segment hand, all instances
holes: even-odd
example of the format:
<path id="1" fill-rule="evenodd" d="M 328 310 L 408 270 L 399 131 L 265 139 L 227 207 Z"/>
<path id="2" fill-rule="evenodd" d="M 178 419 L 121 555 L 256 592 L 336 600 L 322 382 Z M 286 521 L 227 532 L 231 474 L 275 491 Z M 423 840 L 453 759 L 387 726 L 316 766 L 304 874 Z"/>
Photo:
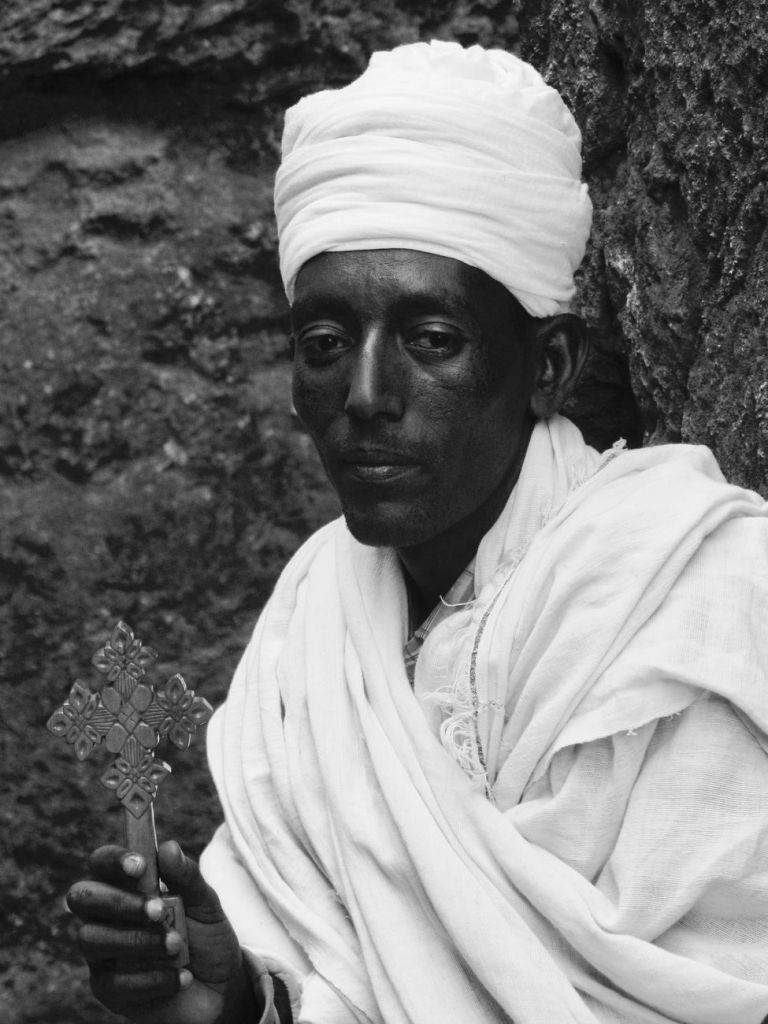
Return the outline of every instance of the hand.
<path id="1" fill-rule="evenodd" d="M 80 948 L 89 965 L 92 991 L 107 1008 L 140 1024 L 212 1024 L 220 1019 L 235 1021 L 246 1016 L 257 1021 L 261 1014 L 244 974 L 239 944 L 214 891 L 204 880 L 195 861 L 186 857 L 174 841 L 161 844 L 158 853 L 160 875 L 171 891 L 183 899 L 187 923 L 190 961 L 188 968 L 176 969 L 170 962 L 181 946 L 181 937 L 174 931 L 166 932 L 158 922 L 164 909 L 158 897 L 147 898 L 135 888 L 147 865 L 143 857 L 116 846 L 101 846 L 88 861 L 94 878 L 74 884 L 66 897 L 71 910 L 82 921 L 78 934 Z"/>

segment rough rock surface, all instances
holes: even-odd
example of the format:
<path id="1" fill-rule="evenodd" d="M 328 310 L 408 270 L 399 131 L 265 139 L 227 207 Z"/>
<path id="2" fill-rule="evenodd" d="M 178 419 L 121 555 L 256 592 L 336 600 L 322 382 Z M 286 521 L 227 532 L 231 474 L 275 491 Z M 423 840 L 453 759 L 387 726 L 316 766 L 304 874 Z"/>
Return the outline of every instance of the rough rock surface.
<path id="1" fill-rule="evenodd" d="M 765 147 L 768 118 L 768 53 L 768 5 L 762 0 L 750 0 L 736 7 L 711 0 L 667 0 L 641 3 L 568 0 L 526 2 L 520 19 L 525 53 L 568 99 L 584 131 L 585 167 L 596 208 L 593 248 L 585 271 L 584 306 L 599 338 L 626 354 L 647 440 L 651 443 L 682 440 L 712 446 L 728 479 L 768 493 L 767 431 L 768 399 L 765 289 L 767 276 Z"/>
<path id="2" fill-rule="evenodd" d="M 275 266 L 270 190 L 283 107 L 310 89 L 350 80 L 374 48 L 432 36 L 519 48 L 566 94 L 584 130 L 586 163 L 596 211 L 594 240 L 582 275 L 581 306 L 593 325 L 595 355 L 574 412 L 595 444 L 686 439 L 712 445 L 728 477 L 768 493 L 766 462 L 765 282 L 766 7 L 760 0 L 730 6 L 711 0 L 525 0 L 432 0 L 287 0 L 5 0 L 0 10 L 0 463 L 4 499 L 0 508 L 0 901 L 9 921 L 0 938 L 0 1021 L 94 1024 L 113 1019 L 88 996 L 61 895 L 82 869 L 86 851 L 117 834 L 117 817 L 90 764 L 79 765 L 43 727 L 117 617 L 125 619 L 200 691 L 216 704 L 277 571 L 304 536 L 336 510 L 306 438 L 291 413 L 286 311 Z M 199 852 L 218 814 L 199 748 L 172 760 L 181 770 L 160 789 L 159 830 Z"/>

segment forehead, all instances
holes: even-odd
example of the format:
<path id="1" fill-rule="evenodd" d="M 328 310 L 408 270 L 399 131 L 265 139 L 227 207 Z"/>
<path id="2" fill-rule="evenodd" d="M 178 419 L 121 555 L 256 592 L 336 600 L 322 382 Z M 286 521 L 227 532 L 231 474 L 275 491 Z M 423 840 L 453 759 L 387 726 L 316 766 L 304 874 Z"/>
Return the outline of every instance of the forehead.
<path id="1" fill-rule="evenodd" d="M 489 311 L 498 308 L 508 311 L 512 298 L 505 288 L 482 272 L 455 259 L 415 250 L 397 249 L 381 249 L 344 252 L 327 252 L 313 258 L 303 266 L 297 277 L 293 307 L 294 317 L 312 314 L 318 305 L 362 305 L 372 313 L 395 307 L 434 309 L 481 321 Z"/>

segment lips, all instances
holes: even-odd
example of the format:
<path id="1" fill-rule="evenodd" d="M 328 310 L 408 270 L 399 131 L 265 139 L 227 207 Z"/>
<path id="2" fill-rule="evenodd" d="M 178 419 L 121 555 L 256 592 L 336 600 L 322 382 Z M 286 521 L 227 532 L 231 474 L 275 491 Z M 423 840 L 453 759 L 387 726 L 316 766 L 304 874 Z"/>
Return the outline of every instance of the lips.
<path id="1" fill-rule="evenodd" d="M 382 482 L 397 479 L 417 469 L 419 464 L 415 459 L 399 451 L 385 448 L 369 447 L 358 447 L 338 454 L 337 458 L 345 474 L 364 482 Z"/>

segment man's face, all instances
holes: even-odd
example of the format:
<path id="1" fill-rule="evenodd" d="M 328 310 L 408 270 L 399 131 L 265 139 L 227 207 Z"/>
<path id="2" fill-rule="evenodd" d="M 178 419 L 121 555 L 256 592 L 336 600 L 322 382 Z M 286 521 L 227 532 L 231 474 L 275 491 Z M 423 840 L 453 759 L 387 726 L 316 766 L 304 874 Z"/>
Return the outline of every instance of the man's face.
<path id="1" fill-rule="evenodd" d="M 309 261 L 298 275 L 292 312 L 294 339 L 294 400 L 296 409 L 317 448 L 331 482 L 339 496 L 350 532 L 361 542 L 404 549 L 435 538 L 468 517 L 477 517 L 521 461 L 531 428 L 528 401 L 534 385 L 534 360 L 528 339 L 521 337 L 514 301 L 505 288 L 480 271 L 452 259 L 410 250 L 395 249 L 326 253 Z"/>

